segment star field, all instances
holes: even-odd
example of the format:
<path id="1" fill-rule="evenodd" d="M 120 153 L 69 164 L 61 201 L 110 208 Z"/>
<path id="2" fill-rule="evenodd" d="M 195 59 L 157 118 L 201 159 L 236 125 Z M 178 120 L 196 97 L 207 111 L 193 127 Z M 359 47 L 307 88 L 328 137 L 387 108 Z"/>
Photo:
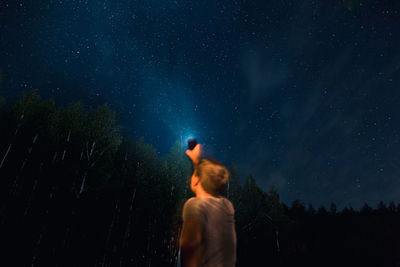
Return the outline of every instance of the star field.
<path id="1" fill-rule="evenodd" d="M 348 205 L 358 208 L 366 202 L 374 206 L 380 201 L 400 201 L 400 136 L 400 60 L 399 3 L 395 1 L 269 1 L 141 1 L 116 0 L 112 1 L 6 1 L 0 3 L 0 53 L 1 94 L 10 102 L 17 100 L 25 90 L 38 89 L 43 98 L 52 97 L 60 104 L 81 101 L 90 107 L 107 102 L 116 112 L 125 132 L 135 137 L 143 136 L 162 154 L 166 153 L 175 141 L 195 137 L 205 146 L 207 153 L 229 165 L 235 162 L 242 178 L 252 173 L 260 187 L 267 191 L 270 186 L 276 186 L 283 201 L 289 203 L 296 199 L 318 206 L 336 202 L 339 208 Z"/>

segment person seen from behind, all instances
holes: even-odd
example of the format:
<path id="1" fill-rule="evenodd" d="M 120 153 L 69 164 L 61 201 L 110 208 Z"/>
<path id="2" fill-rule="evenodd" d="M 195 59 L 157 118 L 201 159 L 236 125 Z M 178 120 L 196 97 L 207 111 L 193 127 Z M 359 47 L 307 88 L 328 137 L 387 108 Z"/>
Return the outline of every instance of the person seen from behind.
<path id="1" fill-rule="evenodd" d="M 191 191 L 195 194 L 195 197 L 188 199 L 185 203 L 183 209 L 183 224 L 179 242 L 182 255 L 182 262 L 184 267 L 231 267 L 236 265 L 236 245 L 237 241 L 236 237 L 233 205 L 229 200 L 220 195 L 222 188 L 226 185 L 229 175 L 228 169 L 215 159 L 207 158 L 201 158 L 201 145 L 197 144 L 193 150 L 187 150 L 186 153 L 193 163 L 194 169 L 190 184 Z"/>

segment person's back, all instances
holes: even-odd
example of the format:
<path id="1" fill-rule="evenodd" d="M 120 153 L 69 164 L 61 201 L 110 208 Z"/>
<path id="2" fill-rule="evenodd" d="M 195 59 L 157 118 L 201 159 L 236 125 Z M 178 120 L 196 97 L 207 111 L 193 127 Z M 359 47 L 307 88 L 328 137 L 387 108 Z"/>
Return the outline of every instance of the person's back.
<path id="1" fill-rule="evenodd" d="M 197 218 L 204 224 L 202 245 L 203 249 L 201 262 L 201 266 L 211 266 L 216 267 L 235 266 L 236 260 L 236 237 L 234 215 L 234 209 L 232 203 L 227 199 L 223 197 L 216 198 L 214 197 L 204 197 L 200 198 L 191 198 L 185 203 L 183 211 L 183 219 L 184 221 L 190 218 Z"/>
<path id="2" fill-rule="evenodd" d="M 186 153 L 192 161 L 194 166 L 194 172 L 191 178 L 190 185 L 191 191 L 197 196 L 187 200 L 183 208 L 183 225 L 180 240 L 180 247 L 182 252 L 183 266 L 186 267 L 210 266 L 215 267 L 233 267 L 236 263 L 236 237 L 233 204 L 228 200 L 220 195 L 222 188 L 228 182 L 229 173 L 226 167 L 214 159 L 206 158 L 201 159 L 201 149 L 199 144 L 192 150 L 187 150 Z"/>

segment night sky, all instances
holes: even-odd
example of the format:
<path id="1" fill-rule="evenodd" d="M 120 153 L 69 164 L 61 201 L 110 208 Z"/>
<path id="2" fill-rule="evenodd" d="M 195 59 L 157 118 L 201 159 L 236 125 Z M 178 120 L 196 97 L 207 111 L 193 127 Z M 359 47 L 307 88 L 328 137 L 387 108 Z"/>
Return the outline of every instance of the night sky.
<path id="1" fill-rule="evenodd" d="M 254 1 L 236 0 L 218 1 L 168 0 L 56 1 L 4 1 L 0 1 L 0 93 L 11 103 L 17 101 L 25 90 L 37 89 L 43 98 L 53 97 L 60 106 L 81 100 L 88 108 L 107 103 L 115 110 L 124 132 L 136 138 L 142 136 L 158 150 L 160 155 L 165 155 L 176 141 L 196 137 L 203 144 L 207 155 L 215 157 L 228 165 L 235 162 L 242 180 L 251 172 L 259 185 L 266 192 L 272 184 L 277 188 L 282 200 L 287 203 L 297 199 L 317 207 L 335 202 L 340 209 L 349 204 L 358 210 L 365 202 L 375 207 L 379 200 L 400 202 L 400 2 L 387 0 L 365 1 L 352 0 L 324 1 Z"/>

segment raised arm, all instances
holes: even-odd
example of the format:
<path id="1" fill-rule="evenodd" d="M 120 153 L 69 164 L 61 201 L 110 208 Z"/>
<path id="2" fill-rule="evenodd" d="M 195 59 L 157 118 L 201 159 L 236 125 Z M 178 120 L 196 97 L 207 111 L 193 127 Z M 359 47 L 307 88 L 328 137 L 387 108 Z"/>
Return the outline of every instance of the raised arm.
<path id="1" fill-rule="evenodd" d="M 186 153 L 191 160 L 194 166 L 196 166 L 199 162 L 201 158 L 202 148 L 200 144 L 198 144 L 192 149 L 194 150 L 186 150 Z"/>

